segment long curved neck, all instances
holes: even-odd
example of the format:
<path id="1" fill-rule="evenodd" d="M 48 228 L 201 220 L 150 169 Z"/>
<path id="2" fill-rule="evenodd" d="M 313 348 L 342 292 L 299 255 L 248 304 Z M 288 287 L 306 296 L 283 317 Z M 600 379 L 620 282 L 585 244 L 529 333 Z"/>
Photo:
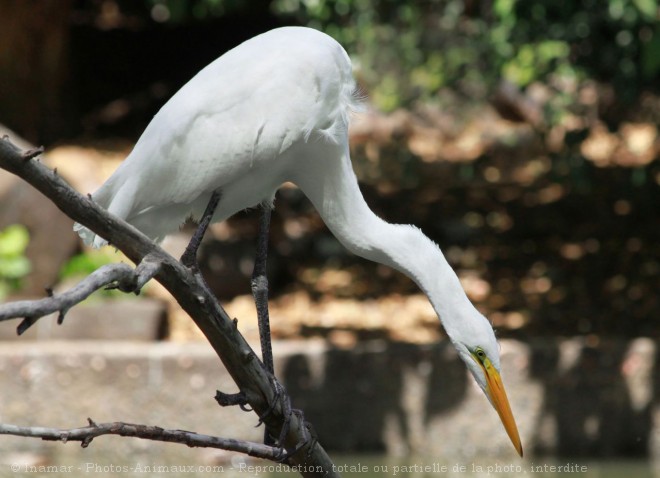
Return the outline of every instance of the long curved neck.
<path id="1" fill-rule="evenodd" d="M 443 324 L 447 333 L 451 336 L 455 325 L 466 317 L 466 313 L 474 310 L 457 277 L 437 245 L 414 226 L 387 223 L 374 214 L 367 205 L 361 193 L 351 163 L 347 148 L 342 151 L 332 152 L 296 163 L 299 167 L 293 179 L 318 210 L 327 226 L 344 246 L 355 254 L 370 260 L 390 266 L 409 276 L 427 296 Z"/>

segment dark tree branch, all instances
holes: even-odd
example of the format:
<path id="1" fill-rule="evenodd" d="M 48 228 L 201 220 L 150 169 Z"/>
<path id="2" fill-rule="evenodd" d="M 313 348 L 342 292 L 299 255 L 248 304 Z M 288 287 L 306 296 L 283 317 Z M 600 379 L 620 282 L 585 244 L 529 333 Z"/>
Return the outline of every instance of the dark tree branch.
<path id="1" fill-rule="evenodd" d="M 288 396 L 282 396 L 283 387 L 272 387 L 276 380 L 268 372 L 239 332 L 232 321 L 205 285 L 202 279 L 151 241 L 137 229 L 99 207 L 90 197 L 81 195 L 70 187 L 60 176 L 33 158 L 38 153 L 21 151 L 4 137 L 0 142 L 0 167 L 22 178 L 46 196 L 68 216 L 107 240 L 137 265 L 136 288 L 142 282 L 137 271 L 141 267 L 148 270 L 172 295 L 193 320 L 204 334 L 244 395 L 246 402 L 273 432 L 280 433 L 284 427 L 286 433 L 281 445 L 288 451 L 297 450 L 286 459 L 288 464 L 298 466 L 303 476 L 338 476 L 336 469 L 325 451 L 316 440 L 305 441 L 306 425 L 300 416 L 288 410 L 289 402 Z M 32 316 L 35 314 L 20 314 L 16 317 Z"/>
<path id="2" fill-rule="evenodd" d="M 164 429 L 159 427 L 121 422 L 104 423 L 98 424 L 88 418 L 89 426 L 70 429 L 61 429 L 41 427 L 24 427 L 7 424 L 0 424 L 0 435 L 8 435 L 39 438 L 49 441 L 60 441 L 64 443 L 71 441 L 80 441 L 83 448 L 89 446 L 94 438 L 104 435 L 113 435 L 184 444 L 190 447 L 216 448 L 245 454 L 254 457 L 276 461 L 280 459 L 282 454 L 281 449 L 258 443 L 210 436 L 188 431 Z"/>

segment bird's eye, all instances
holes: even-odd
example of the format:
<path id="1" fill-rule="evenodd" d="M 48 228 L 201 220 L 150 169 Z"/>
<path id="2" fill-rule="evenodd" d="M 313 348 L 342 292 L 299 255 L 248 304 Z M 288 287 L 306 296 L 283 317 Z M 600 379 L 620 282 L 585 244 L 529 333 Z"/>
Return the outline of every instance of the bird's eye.
<path id="1" fill-rule="evenodd" d="M 478 348 L 476 349 L 475 350 L 475 354 L 480 361 L 482 362 L 486 359 L 486 355 L 482 348 Z"/>

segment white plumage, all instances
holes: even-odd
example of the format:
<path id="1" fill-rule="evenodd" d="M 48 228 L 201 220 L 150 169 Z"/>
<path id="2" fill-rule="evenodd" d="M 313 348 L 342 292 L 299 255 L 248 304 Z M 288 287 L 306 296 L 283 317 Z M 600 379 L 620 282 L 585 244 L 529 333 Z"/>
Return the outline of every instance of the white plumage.
<path id="1" fill-rule="evenodd" d="M 519 437 L 499 375 L 499 351 L 491 325 L 471 304 L 439 248 L 418 229 L 412 226 L 389 224 L 374 215 L 363 199 L 351 166 L 348 143 L 348 124 L 350 112 L 356 105 L 355 88 L 350 60 L 343 48 L 329 36 L 309 28 L 287 27 L 265 33 L 245 42 L 222 56 L 201 71 L 172 97 L 155 116 L 126 160 L 92 197 L 97 203 L 157 240 L 174 231 L 189 217 L 200 217 L 213 191 L 221 191 L 221 199 L 213 219 L 219 222 L 241 210 L 272 201 L 277 188 L 285 181 L 296 183 L 313 203 L 332 232 L 349 250 L 365 258 L 391 266 L 411 277 L 427 295 L 463 361 L 498 412 L 515 447 L 522 454 Z M 86 242 L 99 246 L 106 242 L 84 227 L 76 225 L 76 229 Z"/>
<path id="2" fill-rule="evenodd" d="M 326 35 L 311 29 L 284 28 L 255 37 L 227 53 L 206 67 L 175 94 L 155 116 L 128 157 L 106 183 L 93 196 L 97 203 L 137 227 L 153 239 L 160 239 L 180 226 L 188 216 L 199 217 L 214 190 L 221 189 L 223 198 L 215 217 L 220 221 L 238 211 L 272 199 L 276 190 L 290 175 L 298 147 L 326 142 L 338 145 L 346 135 L 349 110 L 354 103 L 350 61 L 342 47 Z M 89 231 L 81 229 L 81 234 L 87 243 L 104 244 Z"/>

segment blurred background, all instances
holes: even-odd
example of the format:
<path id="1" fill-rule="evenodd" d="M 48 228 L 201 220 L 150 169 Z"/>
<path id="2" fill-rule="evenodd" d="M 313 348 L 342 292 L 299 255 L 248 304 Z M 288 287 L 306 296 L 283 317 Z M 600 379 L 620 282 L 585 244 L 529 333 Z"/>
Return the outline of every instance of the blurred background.
<path id="1" fill-rule="evenodd" d="M 656 476 L 660 453 L 660 97 L 660 9 L 657 0 L 555 1 L 485 0 L 404 1 L 384 0 L 95 0 L 0 0 L 0 122 L 13 140 L 46 146 L 45 160 L 81 192 L 92 192 L 117 167 L 160 106 L 202 67 L 249 37 L 283 25 L 304 25 L 324 31 L 339 41 L 350 55 L 366 111 L 352 118 L 351 137 L 353 163 L 370 207 L 389 222 L 415 224 L 440 245 L 476 306 L 492 321 L 502 342 L 505 379 L 527 450 L 537 460 L 634 460 L 623 472 L 633 476 Z M 468 460 L 486 456 L 513 458 L 496 419 L 484 426 L 487 402 L 475 394 L 427 302 L 411 281 L 394 271 L 349 255 L 332 237 L 301 192 L 288 185 L 278 194 L 272 228 L 269 273 L 273 332 L 283 348 L 279 374 L 329 449 L 348 453 L 417 454 Z M 63 328 L 40 325 L 22 339 L 14 338 L 14 324 L 0 324 L 0 354 L 6 362 L 24 367 L 0 407 L 2 421 L 19 422 L 26 390 L 51 386 L 53 394 L 83 393 L 63 390 L 30 368 L 80 344 L 82 363 L 102 386 L 108 377 L 94 365 L 106 340 L 170 347 L 174 358 L 204 339 L 162 289 L 152 284 L 139 300 L 106 293 L 75 310 Z M 0 300 L 42 296 L 44 287 L 63 288 L 100 265 L 122 259 L 114 250 L 87 251 L 71 231 L 71 221 L 26 185 L 0 171 Z M 248 338 L 257 342 L 254 306 L 248 293 L 259 212 L 247 211 L 213 228 L 200 254 L 208 281 Z M 181 253 L 191 225 L 164 243 L 171 252 Z M 86 412 L 75 409 L 65 426 L 76 426 Z M 132 349 L 138 369 L 151 367 Z M 592 477 L 614 471 L 591 466 Z M 132 378 L 122 362 L 116 373 Z M 39 458 L 46 452 L 39 447 L 29 449 Z M 3 437 L 0 448 L 17 445 Z"/>

